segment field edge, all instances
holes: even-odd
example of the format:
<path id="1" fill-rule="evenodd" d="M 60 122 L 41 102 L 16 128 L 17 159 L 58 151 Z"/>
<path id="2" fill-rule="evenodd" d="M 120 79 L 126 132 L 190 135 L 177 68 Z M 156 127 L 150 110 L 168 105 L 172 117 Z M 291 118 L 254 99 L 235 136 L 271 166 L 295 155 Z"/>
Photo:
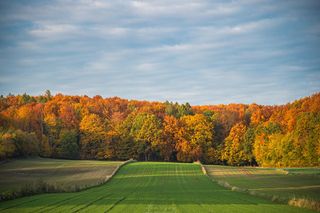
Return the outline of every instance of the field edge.
<path id="1" fill-rule="evenodd" d="M 12 200 L 24 197 L 42 194 L 51 193 L 71 193 L 83 191 L 96 187 L 98 187 L 110 181 L 117 173 L 120 169 L 123 166 L 136 161 L 132 159 L 123 162 L 115 168 L 111 175 L 107 175 L 104 181 L 99 182 L 96 184 L 90 185 L 69 187 L 67 188 L 57 187 L 57 185 L 54 185 L 44 181 L 40 181 L 28 187 L 22 188 L 20 190 L 9 192 L 4 192 L 0 193 L 0 203 L 5 201 Z"/>
<path id="2" fill-rule="evenodd" d="M 285 198 L 275 195 L 270 195 L 263 193 L 254 191 L 250 191 L 249 189 L 236 186 L 232 185 L 228 182 L 224 180 L 218 180 L 208 173 L 206 167 L 208 165 L 204 165 L 200 163 L 202 171 L 204 175 L 208 176 L 211 180 L 224 187 L 233 191 L 241 192 L 249 194 L 253 196 L 257 196 L 261 198 L 267 199 L 273 202 L 278 203 L 286 204 L 291 206 L 308 209 L 320 212 L 320 201 L 304 198 L 290 198 L 292 199 Z"/>

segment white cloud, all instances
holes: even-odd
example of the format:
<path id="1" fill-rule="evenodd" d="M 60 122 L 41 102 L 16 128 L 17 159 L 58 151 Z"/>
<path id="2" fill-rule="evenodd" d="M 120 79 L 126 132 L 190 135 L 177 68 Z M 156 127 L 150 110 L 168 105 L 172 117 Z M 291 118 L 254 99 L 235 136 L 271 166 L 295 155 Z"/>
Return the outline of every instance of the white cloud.
<path id="1" fill-rule="evenodd" d="M 278 25 L 284 22 L 286 20 L 282 18 L 272 18 L 270 19 L 263 19 L 252 21 L 244 22 L 239 24 L 235 24 L 227 26 L 208 26 L 195 28 L 194 34 L 198 36 L 199 37 L 208 37 L 215 38 L 219 37 L 222 38 L 225 36 L 232 35 L 245 34 L 257 32 L 261 32 L 265 30 L 269 30 L 269 29 Z"/>
<path id="2" fill-rule="evenodd" d="M 171 2 L 165 1 L 164 2 L 158 1 L 153 1 L 149 2 L 145 1 L 133 1 L 132 4 L 133 9 L 137 12 L 140 13 L 147 15 L 153 16 L 164 15 L 185 15 L 191 12 L 199 11 L 199 10 L 204 8 L 204 4 L 200 2 L 188 2 L 184 1 L 176 2 L 169 1 Z"/>
<path id="3" fill-rule="evenodd" d="M 77 26 L 66 24 L 50 24 L 52 25 L 39 26 L 38 28 L 30 30 L 29 33 L 30 34 L 33 36 L 47 38 L 57 37 L 62 36 L 71 35 L 77 33 L 79 29 Z"/>
<path id="4" fill-rule="evenodd" d="M 147 63 L 142 63 L 137 65 L 136 68 L 137 70 L 146 72 L 150 71 L 154 71 L 158 69 L 159 68 L 159 64 L 157 63 L 145 62 Z"/>
<path id="5" fill-rule="evenodd" d="M 42 92 L 45 87 L 55 88 L 58 84 L 64 93 L 80 91 L 107 96 L 117 95 L 128 98 L 160 100 L 189 101 L 194 104 L 208 103 L 253 101 L 280 101 L 282 95 L 297 93 L 299 86 L 301 91 L 315 90 L 320 87 L 317 76 L 320 62 L 318 58 L 319 26 L 314 22 L 318 18 L 306 13 L 311 6 L 300 8 L 307 3 L 296 3 L 261 0 L 235 1 L 184 0 L 142 1 L 128 1 L 118 0 L 112 1 L 82 0 L 75 2 L 71 0 L 59 0 L 46 2 L 31 1 L 27 4 L 9 2 L 10 8 L 1 15 L 0 23 L 3 24 L 1 39 L 4 46 L 0 51 L 0 67 L 1 79 L 8 79 L 5 86 L 0 85 L 3 91 L 18 91 L 14 88 L 30 88 L 35 92 L 37 87 Z M 24 81 L 13 81 L 9 84 L 13 76 L 19 76 Z M 282 91 L 281 95 L 275 96 L 278 91 Z M 82 89 L 84 84 L 89 89 Z M 26 80 L 22 76 L 31 77 Z"/>
<path id="6" fill-rule="evenodd" d="M 206 10 L 204 14 L 208 16 L 229 16 L 234 14 L 240 11 L 241 9 L 242 8 L 237 5 L 234 5 L 229 4 L 225 5 L 218 5 L 214 7 L 211 9 Z"/>
<path id="7" fill-rule="evenodd" d="M 98 26 L 100 27 L 95 27 L 91 30 L 93 31 L 89 31 L 88 34 L 93 33 L 97 33 L 97 36 L 108 36 L 119 37 L 128 35 L 130 29 L 122 27 L 112 27 Z"/>

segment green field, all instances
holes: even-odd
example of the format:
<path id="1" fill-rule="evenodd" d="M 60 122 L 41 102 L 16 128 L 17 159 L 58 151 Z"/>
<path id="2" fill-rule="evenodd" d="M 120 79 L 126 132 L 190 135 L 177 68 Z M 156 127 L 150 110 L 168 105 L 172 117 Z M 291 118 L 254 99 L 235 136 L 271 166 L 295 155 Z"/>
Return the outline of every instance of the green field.
<path id="1" fill-rule="evenodd" d="M 66 190 L 71 189 L 77 186 L 81 188 L 94 185 L 100 184 L 105 181 L 106 177 L 112 174 L 115 168 L 123 162 L 83 160 L 64 160 L 41 158 L 31 158 L 33 159 L 14 160 L 0 164 L 0 194 L 8 192 L 17 191 L 27 187 L 36 186 L 40 182 L 44 182 Z"/>
<path id="2" fill-rule="evenodd" d="M 73 193 L 61 193 L 37 195 L 0 203 L 0 211 L 11 212 L 118 212 L 221 212 L 306 212 L 311 212 L 311 211 L 273 202 L 244 193 L 231 191 L 210 180 L 210 178 L 202 174 L 199 164 L 170 163 L 140 162 L 138 163 L 130 163 L 121 168 L 117 174 L 110 182 L 81 192 Z"/>
<path id="3" fill-rule="evenodd" d="M 292 168 L 284 169 L 264 168 L 242 167 L 221 166 L 211 165 L 206 165 L 206 169 L 209 175 L 216 180 L 221 180 L 226 182 L 233 186 L 239 187 L 243 189 L 247 189 L 252 192 L 262 193 L 267 195 L 274 196 L 288 200 L 294 198 L 312 199 L 310 200 L 320 201 L 320 168 Z"/>

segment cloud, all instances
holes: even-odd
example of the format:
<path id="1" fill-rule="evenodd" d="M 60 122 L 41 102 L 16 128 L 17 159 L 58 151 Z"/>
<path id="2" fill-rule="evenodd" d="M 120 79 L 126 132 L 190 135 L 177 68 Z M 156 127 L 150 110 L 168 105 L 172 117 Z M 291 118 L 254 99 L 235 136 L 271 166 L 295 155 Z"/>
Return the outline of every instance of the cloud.
<path id="1" fill-rule="evenodd" d="M 162 15 L 169 15 L 186 14 L 197 11 L 205 6 L 203 3 L 199 2 L 171 2 L 165 1 L 161 2 L 157 1 L 148 2 L 144 1 L 134 1 L 133 0 L 132 5 L 134 11 L 140 13 L 147 15 L 155 16 Z"/>
<path id="2" fill-rule="evenodd" d="M 74 26 L 75 25 L 61 24 L 55 24 L 53 25 L 49 25 L 41 26 L 35 29 L 30 30 L 29 33 L 30 34 L 33 36 L 39 37 L 48 38 L 63 36 L 69 35 L 78 32 L 78 27 Z"/>
<path id="3" fill-rule="evenodd" d="M 225 103 L 232 102 L 284 103 L 296 97 L 307 95 L 320 89 L 318 76 L 320 67 L 318 25 L 319 16 L 316 12 L 317 3 L 313 1 L 309 3 L 269 1 L 211 1 L 207 0 L 191 1 L 178 0 L 150 1 L 96 1 L 92 0 L 70 1 L 55 0 L 57 1 L 29 1 L 27 5 L 20 2 L 1 1 L 0 30 L 0 88 L 4 93 L 15 92 L 29 92 L 33 94 L 40 94 L 47 88 L 52 90 L 69 94 L 85 93 L 89 95 L 118 96 L 129 98 L 151 100 L 189 102 L 196 104 Z"/>

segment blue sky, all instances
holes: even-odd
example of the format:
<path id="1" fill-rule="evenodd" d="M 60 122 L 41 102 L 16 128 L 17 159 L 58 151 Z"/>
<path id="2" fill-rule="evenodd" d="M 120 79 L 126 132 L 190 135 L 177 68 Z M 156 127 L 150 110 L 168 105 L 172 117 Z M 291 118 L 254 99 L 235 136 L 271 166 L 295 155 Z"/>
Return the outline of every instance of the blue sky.
<path id="1" fill-rule="evenodd" d="M 42 94 L 47 88 L 53 92 L 75 95 L 102 95 L 103 97 L 118 96 L 129 99 L 188 102 L 194 105 L 204 104 L 239 103 L 282 104 L 320 91 L 320 1 L 305 0 L 272 1 L 256 0 L 234 1 L 218 1 L 200 0 L 192 1 L 178 0 L 96 1 L 90 0 L 71 1 L 67 0 L 47 1 L 23 1 L 1 0 L 0 5 L 0 94 L 20 94 L 25 92 L 34 95 Z"/>

